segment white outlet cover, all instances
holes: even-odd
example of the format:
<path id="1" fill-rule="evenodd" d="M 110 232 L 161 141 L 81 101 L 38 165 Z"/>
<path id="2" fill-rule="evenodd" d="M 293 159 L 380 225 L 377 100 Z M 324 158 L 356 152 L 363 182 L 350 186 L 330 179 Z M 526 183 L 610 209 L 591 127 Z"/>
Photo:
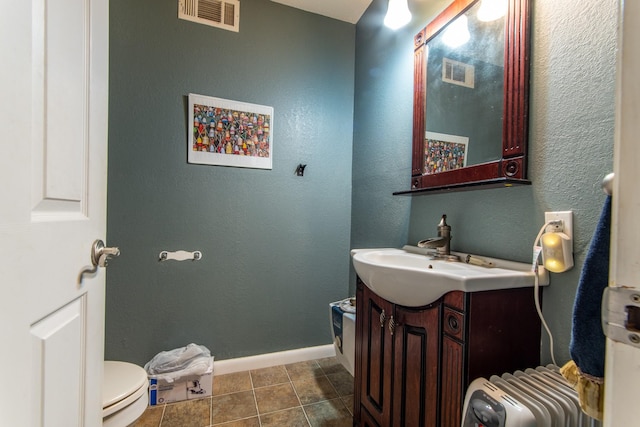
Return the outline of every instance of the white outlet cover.
<path id="1" fill-rule="evenodd" d="M 551 221 L 555 220 L 559 220 L 563 221 L 563 228 L 562 232 L 567 235 L 571 239 L 573 239 L 572 215 L 572 211 L 557 211 L 553 212 L 545 212 L 545 223 Z M 550 231 L 550 225 L 546 230 Z"/>

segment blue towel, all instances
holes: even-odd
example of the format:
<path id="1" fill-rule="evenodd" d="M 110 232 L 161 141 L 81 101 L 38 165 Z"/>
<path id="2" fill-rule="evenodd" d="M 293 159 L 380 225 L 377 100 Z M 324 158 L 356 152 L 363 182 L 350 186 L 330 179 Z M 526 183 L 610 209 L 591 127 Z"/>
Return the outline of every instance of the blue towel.
<path id="1" fill-rule="evenodd" d="M 340 352 L 343 353 L 342 346 L 343 324 L 343 314 L 344 312 L 340 309 L 339 305 L 332 305 L 332 321 L 334 333 L 334 336 L 340 338 L 337 342 L 338 347 Z"/>
<path id="2" fill-rule="evenodd" d="M 601 325 L 601 306 L 603 293 L 608 284 L 609 268 L 610 235 L 611 213 L 611 196 L 607 196 L 582 269 L 573 310 L 572 329 L 572 335 L 570 345 L 570 353 L 573 360 L 582 373 L 598 378 L 604 378 L 605 344 L 606 340 Z"/>

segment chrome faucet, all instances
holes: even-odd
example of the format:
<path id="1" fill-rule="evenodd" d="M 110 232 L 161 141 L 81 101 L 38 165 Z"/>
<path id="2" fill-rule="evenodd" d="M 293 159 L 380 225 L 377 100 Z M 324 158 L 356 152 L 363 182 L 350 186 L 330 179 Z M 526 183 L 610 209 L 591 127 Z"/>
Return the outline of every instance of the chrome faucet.
<path id="1" fill-rule="evenodd" d="M 446 222 L 446 215 L 442 215 L 441 220 L 437 227 L 438 231 L 437 237 L 424 239 L 418 242 L 418 247 L 425 248 L 435 248 L 436 250 L 433 256 L 438 259 L 455 260 L 459 260 L 459 256 L 450 254 L 451 228 Z"/>

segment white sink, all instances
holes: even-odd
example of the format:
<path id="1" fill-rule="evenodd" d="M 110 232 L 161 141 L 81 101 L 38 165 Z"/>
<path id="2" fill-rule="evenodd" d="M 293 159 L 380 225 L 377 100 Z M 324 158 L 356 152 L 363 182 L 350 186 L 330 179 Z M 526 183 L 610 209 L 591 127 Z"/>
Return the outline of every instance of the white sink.
<path id="1" fill-rule="evenodd" d="M 406 245 L 403 249 L 386 248 L 370 249 L 352 249 L 351 254 L 355 270 L 364 283 L 378 295 L 391 302 L 405 306 L 416 307 L 427 305 L 435 301 L 448 292 L 456 290 L 467 292 L 473 292 L 534 286 L 534 275 L 529 264 L 484 257 L 478 257 L 494 264 L 496 267 L 486 267 L 459 262 L 431 259 L 425 249 Z M 540 265 L 540 286 L 548 285 L 548 275 Z M 454 253 L 464 260 L 468 254 Z"/>

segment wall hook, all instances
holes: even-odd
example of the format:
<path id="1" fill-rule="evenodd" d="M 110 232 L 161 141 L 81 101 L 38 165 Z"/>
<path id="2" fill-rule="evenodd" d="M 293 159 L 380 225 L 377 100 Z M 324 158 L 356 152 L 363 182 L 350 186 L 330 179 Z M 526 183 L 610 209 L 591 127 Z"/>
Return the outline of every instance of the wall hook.
<path id="1" fill-rule="evenodd" d="M 299 164 L 297 167 L 295 173 L 296 171 L 297 176 L 304 176 L 304 169 L 305 169 L 307 165 L 305 164 Z"/>

